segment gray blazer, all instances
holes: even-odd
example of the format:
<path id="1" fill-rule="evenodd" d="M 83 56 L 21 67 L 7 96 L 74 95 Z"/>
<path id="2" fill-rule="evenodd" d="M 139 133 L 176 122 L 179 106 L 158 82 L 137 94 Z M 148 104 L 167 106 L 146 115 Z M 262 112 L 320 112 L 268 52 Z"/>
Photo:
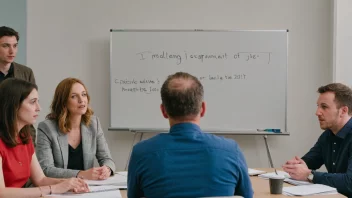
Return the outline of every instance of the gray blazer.
<path id="1" fill-rule="evenodd" d="M 79 171 L 77 170 L 67 169 L 69 148 L 67 135 L 61 132 L 56 121 L 50 120 L 46 120 L 39 123 L 38 128 L 36 154 L 40 164 L 46 176 L 57 178 L 63 178 L 76 177 Z M 86 170 L 93 167 L 95 157 L 96 157 L 100 166 L 106 165 L 111 168 L 113 174 L 115 170 L 115 164 L 112 158 L 99 120 L 96 116 L 92 116 L 90 125 L 88 126 L 81 124 L 81 129 L 84 169 Z"/>

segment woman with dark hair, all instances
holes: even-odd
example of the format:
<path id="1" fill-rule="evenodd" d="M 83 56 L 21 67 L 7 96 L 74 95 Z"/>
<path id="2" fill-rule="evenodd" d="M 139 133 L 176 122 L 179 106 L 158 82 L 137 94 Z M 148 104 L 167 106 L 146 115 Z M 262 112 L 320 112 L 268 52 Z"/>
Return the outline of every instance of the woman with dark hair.
<path id="1" fill-rule="evenodd" d="M 39 162 L 45 174 L 51 177 L 60 178 L 77 177 L 92 180 L 104 180 L 114 173 L 115 168 L 115 164 L 111 156 L 99 119 L 95 116 L 93 116 L 93 112 L 89 106 L 90 98 L 87 90 L 83 82 L 75 78 L 66 78 L 57 85 L 51 107 L 51 112 L 47 115 L 47 119 L 39 124 L 37 138 L 37 147 L 36 151 L 38 156 Z M 94 160 L 96 157 L 100 167 L 94 167 Z"/>
<path id="2" fill-rule="evenodd" d="M 43 172 L 39 164 L 35 153 L 33 144 L 30 133 L 30 126 L 36 122 L 40 108 L 38 101 L 38 93 L 36 85 L 20 79 L 11 78 L 3 81 L 0 85 L 0 197 L 38 197 L 54 193 L 57 194 L 64 193 L 71 190 L 75 192 L 88 192 L 88 186 L 82 179 L 74 178 L 62 180 L 46 177 Z M 37 188 L 22 188 L 29 178 Z"/>

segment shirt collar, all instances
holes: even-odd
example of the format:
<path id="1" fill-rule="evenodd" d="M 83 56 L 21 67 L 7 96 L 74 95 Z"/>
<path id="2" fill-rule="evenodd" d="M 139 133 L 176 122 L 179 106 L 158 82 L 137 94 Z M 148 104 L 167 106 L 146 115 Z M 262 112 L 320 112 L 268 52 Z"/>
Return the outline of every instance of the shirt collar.
<path id="1" fill-rule="evenodd" d="M 11 78 L 13 76 L 14 72 L 14 65 L 12 62 L 9 69 L 7 76 L 8 74 L 10 76 L 11 74 Z"/>
<path id="2" fill-rule="evenodd" d="M 170 133 L 185 132 L 194 132 L 196 131 L 201 132 L 201 130 L 199 126 L 195 124 L 187 122 L 188 123 L 179 123 L 172 126 L 169 131 Z"/>
<path id="3" fill-rule="evenodd" d="M 14 73 L 14 67 L 12 62 L 11 64 L 8 71 L 6 75 L 5 74 L 1 72 L 2 73 L 4 77 L 12 77 L 13 71 Z"/>
<path id="4" fill-rule="evenodd" d="M 343 127 L 336 135 L 338 137 L 343 139 L 350 133 L 352 133 L 352 118 L 349 119 L 349 120 Z M 331 130 L 330 131 L 331 133 Z"/>

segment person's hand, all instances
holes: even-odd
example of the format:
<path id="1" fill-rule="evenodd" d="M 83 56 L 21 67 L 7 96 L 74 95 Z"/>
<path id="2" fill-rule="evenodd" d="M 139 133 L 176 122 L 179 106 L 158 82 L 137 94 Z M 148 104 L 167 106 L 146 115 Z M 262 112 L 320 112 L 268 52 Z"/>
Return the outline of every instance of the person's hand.
<path id="1" fill-rule="evenodd" d="M 293 159 L 289 160 L 285 163 L 286 165 L 289 164 L 299 164 L 301 159 L 297 156 L 296 155 Z"/>
<path id="2" fill-rule="evenodd" d="M 102 168 L 101 171 L 101 175 L 99 177 L 100 180 L 104 180 L 108 178 L 109 176 L 110 178 L 111 173 L 111 169 L 108 167 L 104 165 L 105 166 L 100 167 Z"/>
<path id="3" fill-rule="evenodd" d="M 77 176 L 79 178 L 90 180 L 99 180 L 99 178 L 101 175 L 102 169 L 104 168 L 100 167 L 94 167 L 87 170 L 81 171 L 80 171 Z"/>
<path id="4" fill-rule="evenodd" d="M 304 181 L 308 181 L 308 177 L 311 172 L 311 170 L 309 169 L 304 161 L 296 156 L 294 160 L 292 161 L 295 163 L 286 163 L 286 164 L 282 166 L 284 171 L 288 173 L 293 179 Z M 297 162 L 299 163 L 296 163 Z"/>
<path id="5" fill-rule="evenodd" d="M 78 178 L 69 178 L 71 179 L 67 179 L 62 182 L 59 183 L 51 186 L 53 195 L 54 194 L 61 194 L 69 191 L 73 191 L 75 193 L 82 193 L 89 192 L 89 190 L 88 186 L 82 179 Z"/>

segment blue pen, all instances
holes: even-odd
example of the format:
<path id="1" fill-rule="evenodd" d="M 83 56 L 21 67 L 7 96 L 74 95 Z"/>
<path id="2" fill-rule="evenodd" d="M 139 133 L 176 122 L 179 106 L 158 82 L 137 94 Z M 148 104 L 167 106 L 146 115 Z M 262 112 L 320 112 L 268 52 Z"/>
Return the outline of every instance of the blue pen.
<path id="1" fill-rule="evenodd" d="M 279 129 L 257 129 L 258 132 L 268 132 L 279 133 L 282 131 Z"/>

